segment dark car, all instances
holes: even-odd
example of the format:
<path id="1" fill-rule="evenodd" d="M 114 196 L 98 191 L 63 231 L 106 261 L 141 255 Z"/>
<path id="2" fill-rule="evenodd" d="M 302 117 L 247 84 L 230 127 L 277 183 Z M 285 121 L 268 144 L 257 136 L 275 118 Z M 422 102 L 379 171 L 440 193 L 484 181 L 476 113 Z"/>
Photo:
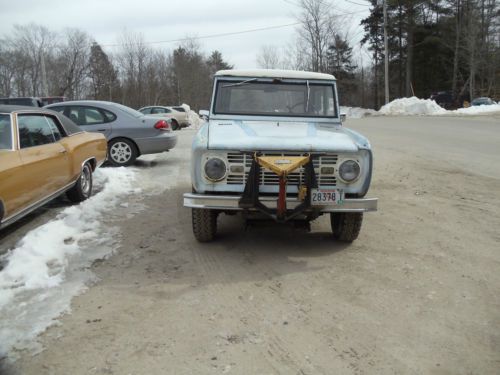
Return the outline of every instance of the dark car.
<path id="1" fill-rule="evenodd" d="M 44 105 L 42 100 L 40 99 L 42 98 L 34 97 L 12 97 L 8 98 L 0 98 L 0 104 L 7 105 L 29 106 L 32 107 L 41 107 Z"/>
<path id="2" fill-rule="evenodd" d="M 450 92 L 444 91 L 439 91 L 441 92 L 436 92 L 431 95 L 430 99 L 435 101 L 437 104 L 445 109 L 455 109 L 458 107 L 454 100 L 453 101 L 453 96 Z"/>
<path id="3" fill-rule="evenodd" d="M 44 106 L 56 103 L 65 101 L 67 100 L 66 97 L 62 96 L 50 96 L 46 97 L 42 97 L 40 98 L 43 103 Z"/>

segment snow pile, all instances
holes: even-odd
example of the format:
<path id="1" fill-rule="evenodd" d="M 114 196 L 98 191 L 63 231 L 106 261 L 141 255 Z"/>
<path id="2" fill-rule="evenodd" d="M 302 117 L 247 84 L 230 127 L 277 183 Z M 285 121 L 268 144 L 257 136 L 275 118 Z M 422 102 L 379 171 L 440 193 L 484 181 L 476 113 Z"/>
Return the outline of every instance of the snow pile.
<path id="1" fill-rule="evenodd" d="M 203 121 L 198 115 L 195 111 L 191 110 L 190 106 L 184 103 L 181 106 L 185 109 L 188 115 L 189 121 L 191 125 L 189 126 L 191 127 L 195 127 L 193 128 L 198 129 L 201 123 L 203 123 Z"/>
<path id="2" fill-rule="evenodd" d="M 478 115 L 485 114 L 500 113 L 500 104 L 496 104 L 492 105 L 489 105 L 473 106 L 466 108 L 462 108 L 452 111 L 448 111 L 453 114 L 466 115 Z"/>
<path id="3" fill-rule="evenodd" d="M 409 98 L 404 98 L 396 99 L 381 108 L 377 113 L 383 115 L 462 115 L 478 115 L 485 114 L 500 113 L 500 104 L 476 106 L 454 110 L 447 110 L 438 105 L 436 102 L 430 99 L 420 99 L 416 97 L 411 97 Z"/>
<path id="4" fill-rule="evenodd" d="M 20 240 L 15 249 L 0 257 L 0 263 L 5 266 L 0 271 L 0 346 L 0 358 L 8 353 L 12 356 L 12 349 L 24 349 L 39 350 L 41 346 L 33 340 L 49 326 L 55 323 L 54 319 L 70 309 L 71 298 L 85 290 L 86 285 L 94 277 L 88 269 L 94 260 L 103 258 L 112 252 L 116 234 L 105 225 L 101 223 L 111 210 L 117 206 L 125 194 L 138 191 L 131 188 L 135 173 L 132 169 L 118 168 L 97 169 L 94 175 L 94 191 L 101 189 L 100 192 L 78 205 L 71 206 L 65 209 L 53 220 L 29 232 Z"/>
<path id="5" fill-rule="evenodd" d="M 377 114 L 377 111 L 376 111 L 372 109 L 368 109 L 359 107 L 347 107 L 341 106 L 340 109 L 341 114 L 345 113 L 348 119 L 349 118 L 353 118 L 357 119 Z"/>
<path id="6" fill-rule="evenodd" d="M 446 114 L 448 111 L 438 105 L 435 101 L 428 99 L 420 99 L 416 97 L 411 97 L 409 98 L 404 98 L 396 99 L 385 105 L 378 111 L 379 114 L 386 115 L 435 115 Z"/>

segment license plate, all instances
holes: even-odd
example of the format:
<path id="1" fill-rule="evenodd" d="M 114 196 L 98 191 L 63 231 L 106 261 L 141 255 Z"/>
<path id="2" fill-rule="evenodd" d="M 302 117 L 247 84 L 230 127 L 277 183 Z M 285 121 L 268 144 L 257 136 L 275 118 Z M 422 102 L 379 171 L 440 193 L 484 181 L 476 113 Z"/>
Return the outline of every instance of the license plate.
<path id="1" fill-rule="evenodd" d="M 338 205 L 343 203 L 344 195 L 343 190 L 337 189 L 311 189 L 311 205 Z"/>

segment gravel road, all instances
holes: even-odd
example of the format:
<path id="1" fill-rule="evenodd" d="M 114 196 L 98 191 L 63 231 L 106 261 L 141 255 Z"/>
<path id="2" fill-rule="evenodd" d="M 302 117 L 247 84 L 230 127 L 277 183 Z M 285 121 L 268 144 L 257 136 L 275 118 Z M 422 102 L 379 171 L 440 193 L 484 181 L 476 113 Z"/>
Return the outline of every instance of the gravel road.
<path id="1" fill-rule="evenodd" d="M 221 216 L 219 240 L 209 244 L 198 244 L 192 236 L 190 211 L 182 207 L 182 193 L 190 191 L 189 149 L 194 130 L 181 130 L 178 147 L 170 153 L 137 161 L 143 195 L 129 197 L 134 207 L 143 207 L 133 217 L 114 218 L 108 225 L 119 226 L 122 234 L 118 251 L 111 258 L 94 263 L 93 270 L 101 281 L 73 300 L 72 313 L 61 317 L 61 324 L 48 329 L 41 339 L 46 349 L 37 355 L 26 353 L 4 373 L 13 374 L 465 374 L 500 374 L 500 117 L 375 117 L 348 121 L 346 125 L 368 136 L 375 150 L 375 172 L 369 196 L 379 197 L 379 212 L 366 214 L 360 238 L 350 246 L 332 241 L 327 216 L 314 221 L 311 233 L 267 223 L 247 228 L 238 216 Z M 8 233 L 3 240 L 11 242 L 15 232 Z"/>

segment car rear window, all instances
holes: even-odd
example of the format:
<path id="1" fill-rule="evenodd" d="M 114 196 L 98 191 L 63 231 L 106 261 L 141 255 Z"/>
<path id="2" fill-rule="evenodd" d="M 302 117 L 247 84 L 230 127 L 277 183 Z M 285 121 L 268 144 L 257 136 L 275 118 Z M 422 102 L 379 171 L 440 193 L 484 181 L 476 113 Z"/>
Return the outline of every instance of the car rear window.
<path id="1" fill-rule="evenodd" d="M 0 114 L 0 149 L 8 149 L 8 150 L 12 149 L 12 135 L 11 128 L 10 115 L 6 114 Z"/>
<path id="2" fill-rule="evenodd" d="M 175 110 L 181 112 L 185 112 L 185 108 L 181 107 L 171 107 Z"/>

